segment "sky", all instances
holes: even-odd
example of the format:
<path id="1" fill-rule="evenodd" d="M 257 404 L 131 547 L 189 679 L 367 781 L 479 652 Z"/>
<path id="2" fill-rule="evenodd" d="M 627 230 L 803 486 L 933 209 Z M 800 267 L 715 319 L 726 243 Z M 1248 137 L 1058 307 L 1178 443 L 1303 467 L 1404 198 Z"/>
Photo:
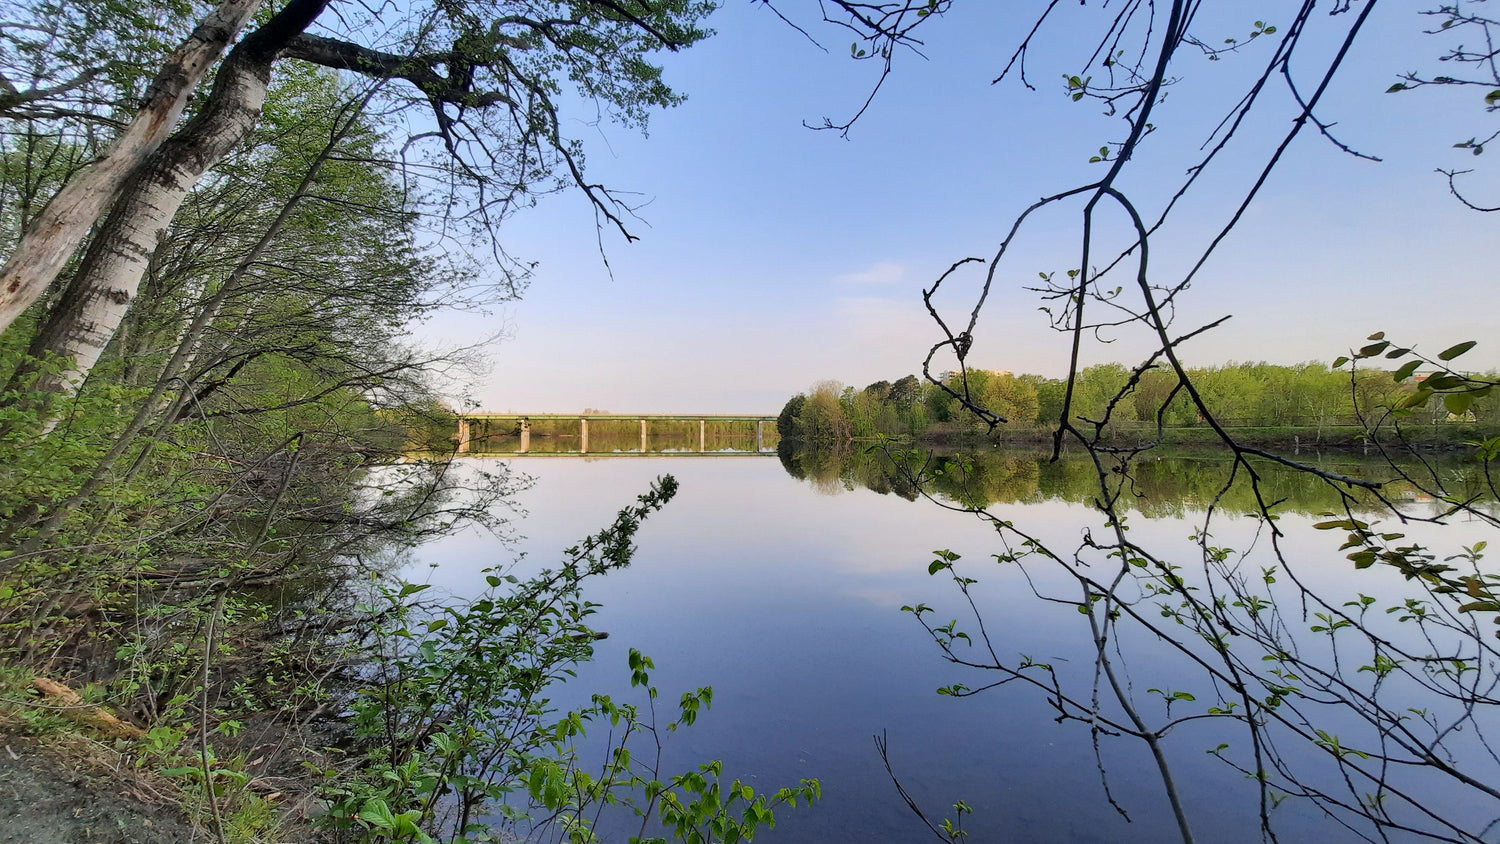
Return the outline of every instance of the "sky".
<path id="1" fill-rule="evenodd" d="M 958 0 L 947 16 L 922 24 L 923 54 L 900 53 L 893 73 L 848 137 L 803 126 L 853 115 L 874 85 L 878 67 L 849 58 L 847 35 L 815 19 L 813 0 L 785 0 L 780 6 L 828 49 L 821 49 L 751 0 L 728 0 L 710 21 L 717 35 L 686 51 L 661 57 L 666 79 L 688 102 L 653 116 L 647 134 L 597 121 L 583 108 L 565 124 L 584 142 L 590 179 L 640 195 L 637 243 L 597 228 L 590 208 L 578 193 L 551 196 L 507 222 L 500 238 L 510 253 L 539 265 L 522 299 L 481 312 L 444 313 L 413 329 L 418 341 L 434 347 L 484 342 L 489 368 L 467 393 L 472 407 L 493 412 L 674 412 L 775 414 L 789 396 L 827 378 L 859 387 L 917 372 L 940 333 L 923 306 L 922 292 L 959 258 L 992 258 L 1016 217 L 1039 197 L 1087 183 L 1102 173 L 1088 158 L 1125 131 L 1093 101 L 1071 102 L 1061 79 L 1088 59 L 1101 10 L 1065 4 L 1030 54 L 1031 92 L 1015 82 L 992 84 L 1042 4 Z M 1182 296 L 1174 324 L 1182 331 L 1228 315 L 1227 323 L 1179 348 L 1190 366 L 1240 361 L 1330 361 L 1378 330 L 1432 355 L 1465 338 L 1481 341 L 1461 362 L 1473 369 L 1500 368 L 1500 339 L 1494 339 L 1496 227 L 1500 217 L 1463 209 L 1435 169 L 1479 168 L 1469 183 L 1479 200 L 1500 201 L 1498 169 L 1453 143 L 1495 131 L 1480 88 L 1384 93 L 1401 71 L 1432 70 L 1445 47 L 1411 3 L 1386 3 L 1377 8 L 1318 112 L 1341 142 L 1383 160 L 1358 160 L 1309 131 L 1295 141 L 1244 216 Z M 1051 329 L 1032 286 L 1042 271 L 1062 272 L 1079 264 L 1082 206 L 1075 202 L 1029 219 L 998 272 L 975 333 L 970 366 L 1060 377 L 1066 372 L 1071 339 Z M 1215 63 L 1184 50 L 1150 136 L 1120 186 L 1153 218 L 1274 45 L 1256 43 Z M 1224 224 L 1295 114 L 1284 86 L 1276 86 L 1152 243 L 1152 280 L 1174 283 Z M 1247 35 L 1254 21 L 1290 14 L 1285 3 L 1207 4 L 1226 17 L 1201 20 L 1196 30 L 1210 44 Z M 1137 363 L 1151 348 L 1139 328 L 1103 331 L 1085 345 L 1082 361 Z M 947 280 L 934 301 L 949 324 L 966 324 L 984 276 L 976 270 Z M 1120 216 L 1106 212 L 1095 235 L 1102 244 L 1121 243 Z M 1305 76 L 1334 45 L 1310 37 Z M 953 368 L 951 356 L 934 360 L 933 372 Z"/>

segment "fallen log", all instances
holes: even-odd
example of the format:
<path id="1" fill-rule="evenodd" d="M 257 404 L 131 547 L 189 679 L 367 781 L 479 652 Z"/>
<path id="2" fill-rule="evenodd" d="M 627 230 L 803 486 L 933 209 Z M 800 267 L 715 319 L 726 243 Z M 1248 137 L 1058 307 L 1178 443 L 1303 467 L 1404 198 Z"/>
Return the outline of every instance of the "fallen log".
<path id="1" fill-rule="evenodd" d="M 54 705 L 59 706 L 62 715 L 75 723 L 95 730 L 110 738 L 139 739 L 144 738 L 144 732 L 133 724 L 123 721 L 99 705 L 86 703 L 76 692 L 66 685 L 50 679 L 38 677 L 33 681 L 32 686 Z"/>

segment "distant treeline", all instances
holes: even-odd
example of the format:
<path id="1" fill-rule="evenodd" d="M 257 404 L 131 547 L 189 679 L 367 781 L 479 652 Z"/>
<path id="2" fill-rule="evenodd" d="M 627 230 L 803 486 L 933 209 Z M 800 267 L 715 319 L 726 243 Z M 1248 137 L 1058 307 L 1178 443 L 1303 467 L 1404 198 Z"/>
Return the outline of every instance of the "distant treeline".
<path id="1" fill-rule="evenodd" d="M 1421 375 L 1398 382 L 1389 371 L 1376 370 L 1343 371 L 1316 362 L 1287 366 L 1258 363 L 1235 363 L 1188 370 L 1194 385 L 1221 424 L 1237 427 L 1292 427 L 1309 429 L 1314 436 L 1335 428 L 1375 423 L 1379 415 L 1413 390 Z M 940 439 L 983 433 L 988 429 L 960 400 L 938 385 L 909 374 L 895 381 L 878 381 L 860 390 L 832 381 L 823 381 L 786 401 L 777 425 L 783 437 L 808 442 L 834 442 L 882 435 Z M 1128 392 L 1131 370 L 1113 362 L 1084 368 L 1075 380 L 1070 416 L 1076 420 L 1108 421 L 1116 429 L 1136 430 L 1161 423 L 1170 428 L 1201 427 L 1206 424 L 1172 371 L 1148 370 Z M 1008 420 L 1005 431 L 1036 434 L 1055 425 L 1061 417 L 1067 382 L 1037 375 L 971 369 L 965 374 L 945 374 L 944 386 Z M 1457 420 L 1437 401 L 1410 412 L 1405 421 L 1434 424 Z M 1500 395 L 1478 397 L 1463 420 L 1495 420 Z"/>

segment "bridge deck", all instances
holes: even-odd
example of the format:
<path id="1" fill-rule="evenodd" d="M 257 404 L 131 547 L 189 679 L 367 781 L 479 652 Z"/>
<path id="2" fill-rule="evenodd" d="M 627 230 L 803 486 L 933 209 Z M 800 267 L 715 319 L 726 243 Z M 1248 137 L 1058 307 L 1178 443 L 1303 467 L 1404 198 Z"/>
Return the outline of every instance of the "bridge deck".
<path id="1" fill-rule="evenodd" d="M 707 423 L 754 423 L 755 453 L 763 452 L 766 423 L 776 424 L 778 416 L 735 415 L 731 414 L 563 414 L 475 413 L 457 414 L 457 452 L 468 453 L 473 449 L 475 437 L 471 428 L 476 425 L 482 430 L 479 440 L 491 438 L 489 422 L 494 421 L 503 423 L 514 422 L 519 430 L 519 448 L 513 453 L 530 453 L 531 427 L 535 422 L 552 420 L 577 423 L 581 454 L 589 452 L 589 422 L 621 421 L 639 423 L 639 454 L 648 453 L 649 429 L 652 422 L 698 422 L 698 453 L 707 453 Z"/>

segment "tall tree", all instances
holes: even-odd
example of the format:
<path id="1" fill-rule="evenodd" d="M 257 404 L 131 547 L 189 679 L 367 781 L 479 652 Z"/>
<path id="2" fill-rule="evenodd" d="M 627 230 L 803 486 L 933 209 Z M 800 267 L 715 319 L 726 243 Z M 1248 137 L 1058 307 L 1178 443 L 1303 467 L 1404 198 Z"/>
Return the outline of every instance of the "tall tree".
<path id="1" fill-rule="evenodd" d="M 184 471 L 181 448 L 155 454 L 157 443 L 195 443 L 194 450 L 235 466 L 249 465 L 285 447 L 291 436 L 330 450 L 327 455 L 298 457 L 299 472 L 318 474 L 322 459 L 361 463 L 405 444 L 394 418 L 376 411 L 402 412 L 435 404 L 430 375 L 449 362 L 409 350 L 401 340 L 402 326 L 446 297 L 449 282 L 466 280 L 417 243 L 418 216 L 409 210 L 407 192 L 375 152 L 384 144 L 373 117 L 363 112 L 368 92 L 348 91 L 332 72 L 304 67 L 282 76 L 261 129 L 218 168 L 213 183 L 193 191 L 180 218 L 170 229 L 140 308 L 132 316 L 131 353 L 90 383 L 80 398 L 77 423 L 39 448 L 28 437 L 3 437 L 5 484 L 15 493 L 2 504 L 19 559 L 42 552 L 56 535 L 94 535 L 119 496 L 157 474 Z M 38 482 L 56 463 L 66 468 L 54 484 Z M 7 556 L 0 568 L 8 571 L 18 558 Z M 94 434 L 107 435 L 96 451 Z"/>
<path id="2" fill-rule="evenodd" d="M 336 37 L 307 32 L 330 6 L 329 0 L 291 0 L 235 46 L 216 69 L 211 93 L 189 121 L 158 147 L 127 130 L 115 143 L 116 153 L 58 194 L 12 255 L 0 292 L 0 328 L 9 326 L 55 276 L 101 208 L 109 209 L 70 282 L 52 304 L 34 349 L 72 362 L 72 370 L 46 387 L 68 391 L 87 375 L 126 314 L 157 243 L 193 185 L 255 127 L 275 62 L 294 59 L 363 76 L 382 86 L 383 99 L 411 129 L 403 156 L 419 156 L 450 192 L 446 214 L 492 237 L 503 218 L 541 192 L 569 183 L 583 189 L 602 218 L 629 237 L 624 220 L 629 210 L 602 186 L 585 181 L 581 149 L 561 131 L 558 101 L 566 81 L 610 115 L 629 125 L 644 124 L 650 109 L 679 101 L 646 56 L 656 49 L 676 50 L 707 35 L 697 24 L 713 5 L 703 0 L 507 0 L 459 5 L 441 2 L 414 11 L 393 35 L 379 35 L 380 15 L 363 18 Z M 181 65 L 204 61 L 212 51 L 209 35 L 229 32 L 231 9 L 222 6 L 169 61 L 160 78 L 179 79 Z M 163 93 L 136 119 L 157 127 L 179 113 L 181 103 Z M 405 110 L 420 104 L 424 117 Z M 119 161 L 130 165 L 122 180 Z"/>
<path id="3" fill-rule="evenodd" d="M 194 92 L 260 4 L 260 0 L 224 0 L 165 61 L 148 90 L 146 102 L 98 161 L 68 182 L 33 221 L 0 272 L 0 331 L 4 331 L 37 299 L 58 274 L 97 220 L 134 172 L 153 156 L 174 128 Z M 64 89 L 73 87 L 77 79 L 61 83 Z"/>

